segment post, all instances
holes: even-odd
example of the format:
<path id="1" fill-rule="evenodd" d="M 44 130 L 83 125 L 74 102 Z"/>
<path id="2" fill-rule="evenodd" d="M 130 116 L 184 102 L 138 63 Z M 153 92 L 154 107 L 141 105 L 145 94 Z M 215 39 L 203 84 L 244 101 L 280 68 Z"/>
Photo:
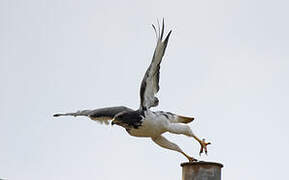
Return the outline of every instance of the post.
<path id="1" fill-rule="evenodd" d="M 198 162 L 186 162 L 181 164 L 182 168 L 182 180 L 221 180 L 221 169 L 223 166 L 222 164 L 213 162 L 208 162 L 200 161 Z"/>

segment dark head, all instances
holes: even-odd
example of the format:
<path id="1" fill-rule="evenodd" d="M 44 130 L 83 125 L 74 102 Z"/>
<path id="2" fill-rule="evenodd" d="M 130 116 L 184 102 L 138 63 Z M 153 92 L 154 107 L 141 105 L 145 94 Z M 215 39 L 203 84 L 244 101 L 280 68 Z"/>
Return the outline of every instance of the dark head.
<path id="1" fill-rule="evenodd" d="M 124 111 L 126 112 L 121 112 L 115 115 L 111 123 L 113 125 L 115 124 L 121 126 L 125 128 L 136 127 L 137 127 L 142 124 L 141 123 L 143 118 L 139 111 Z"/>
<path id="2" fill-rule="evenodd" d="M 113 124 L 120 125 L 121 127 L 121 123 L 122 123 L 125 116 L 125 113 L 127 112 L 121 112 L 117 114 L 116 114 L 113 119 L 111 123 L 111 125 L 115 125 Z"/>

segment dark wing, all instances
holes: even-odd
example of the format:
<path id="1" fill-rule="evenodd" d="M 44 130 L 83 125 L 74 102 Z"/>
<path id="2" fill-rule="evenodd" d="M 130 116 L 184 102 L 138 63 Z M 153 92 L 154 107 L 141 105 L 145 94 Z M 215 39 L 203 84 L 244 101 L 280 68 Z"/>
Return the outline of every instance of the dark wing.
<path id="1" fill-rule="evenodd" d="M 164 19 L 162 22 L 162 28 L 160 33 L 160 29 L 159 25 L 157 31 L 154 25 L 152 25 L 155 31 L 157 39 L 157 43 L 153 56 L 152 61 L 150 65 L 145 74 L 141 84 L 140 93 L 141 102 L 140 107 L 142 109 L 150 109 L 148 108 L 157 106 L 159 101 L 157 97 L 155 97 L 155 96 L 159 90 L 159 84 L 160 68 L 160 64 L 164 55 L 171 32 L 170 30 L 164 41 L 162 41 L 163 36 L 164 32 Z"/>
<path id="2" fill-rule="evenodd" d="M 101 123 L 109 124 L 108 121 L 108 120 L 112 120 L 115 115 L 121 112 L 128 111 L 133 111 L 133 110 L 124 106 L 119 106 L 115 107 L 109 107 L 92 110 L 86 110 L 78 111 L 74 113 L 70 113 L 56 114 L 52 115 L 55 117 L 64 116 L 87 116 L 91 119 Z"/>

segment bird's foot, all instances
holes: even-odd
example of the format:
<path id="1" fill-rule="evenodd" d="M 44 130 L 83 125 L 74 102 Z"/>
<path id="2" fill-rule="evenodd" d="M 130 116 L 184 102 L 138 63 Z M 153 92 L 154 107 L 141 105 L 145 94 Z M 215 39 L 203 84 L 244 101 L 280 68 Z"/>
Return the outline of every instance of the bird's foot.
<path id="1" fill-rule="evenodd" d="M 181 153 L 190 161 L 188 162 L 193 162 L 198 161 L 198 160 L 190 156 L 183 152 Z"/>
<path id="2" fill-rule="evenodd" d="M 199 142 L 201 146 L 201 148 L 199 153 L 200 157 L 202 153 L 205 152 L 206 156 L 208 152 L 207 147 L 207 145 L 212 144 L 209 142 L 205 142 L 205 139 L 203 139 L 200 141 Z"/>
<path id="3" fill-rule="evenodd" d="M 198 160 L 192 157 L 187 157 L 190 163 L 191 162 L 197 162 Z"/>

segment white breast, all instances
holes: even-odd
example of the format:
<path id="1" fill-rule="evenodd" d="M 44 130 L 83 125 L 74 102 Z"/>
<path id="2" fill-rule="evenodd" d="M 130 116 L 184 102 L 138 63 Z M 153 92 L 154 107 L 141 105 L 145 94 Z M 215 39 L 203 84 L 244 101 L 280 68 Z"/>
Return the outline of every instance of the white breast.
<path id="1" fill-rule="evenodd" d="M 144 118 L 141 126 L 137 129 L 133 128 L 128 131 L 129 134 L 133 136 L 140 137 L 156 137 L 165 132 L 166 132 L 166 128 L 168 124 L 169 123 L 167 118 L 151 111 L 146 111 L 145 114 L 145 118 Z"/>

